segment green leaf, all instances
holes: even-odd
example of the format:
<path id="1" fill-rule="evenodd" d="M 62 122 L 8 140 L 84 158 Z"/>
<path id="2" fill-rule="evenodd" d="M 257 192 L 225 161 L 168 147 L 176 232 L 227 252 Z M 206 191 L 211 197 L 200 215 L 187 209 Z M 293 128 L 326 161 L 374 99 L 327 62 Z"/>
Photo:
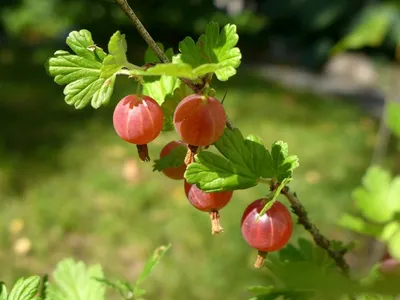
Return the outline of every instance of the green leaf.
<path id="1" fill-rule="evenodd" d="M 104 299 L 105 291 L 105 287 L 93 278 L 103 278 L 103 272 L 100 265 L 94 265 L 87 267 L 82 261 L 76 262 L 72 259 L 64 259 L 58 264 L 56 269 L 53 274 L 54 283 L 48 285 L 47 296 L 46 300 L 100 300 Z"/>
<path id="2" fill-rule="evenodd" d="M 226 24 L 221 31 L 217 22 L 210 22 L 207 26 L 204 34 L 202 34 L 196 43 L 189 36 L 179 43 L 179 49 L 181 53 L 173 58 L 173 63 L 181 63 L 188 64 L 194 68 L 205 68 L 202 72 L 196 71 L 203 74 L 210 73 L 215 73 L 216 77 L 221 81 L 226 81 L 232 76 L 236 74 L 236 68 L 240 66 L 241 54 L 239 48 L 236 47 L 239 38 L 236 32 L 236 25 Z"/>
<path id="3" fill-rule="evenodd" d="M 136 286 L 138 286 L 149 276 L 151 272 L 154 268 L 160 261 L 167 251 L 171 248 L 171 244 L 166 245 L 168 246 L 161 246 L 156 249 L 146 263 L 142 272 L 136 282 Z"/>
<path id="4" fill-rule="evenodd" d="M 274 143 L 272 149 L 273 155 L 263 146 L 262 141 L 254 136 L 250 136 L 244 139 L 239 129 L 230 129 L 226 128 L 222 137 L 213 144 L 223 156 L 223 157 L 208 151 L 201 151 L 195 157 L 195 161 L 189 165 L 185 173 L 185 177 L 188 182 L 196 185 L 206 192 L 212 192 L 242 189 L 246 189 L 257 185 L 260 178 L 269 178 L 283 181 L 285 178 L 289 179 L 292 174 L 292 170 L 298 166 L 297 157 L 287 155 L 287 145 L 282 142 Z"/>
<path id="5" fill-rule="evenodd" d="M 363 14 L 361 18 L 349 34 L 343 38 L 333 47 L 332 52 L 335 53 L 342 51 L 353 49 L 359 49 L 367 46 L 374 47 L 381 45 L 390 28 L 392 17 L 396 12 L 391 5 L 377 4 L 379 5 L 373 5 L 363 11 Z"/>
<path id="6" fill-rule="evenodd" d="M 337 224 L 349 230 L 377 238 L 382 234 L 383 229 L 382 225 L 372 224 L 359 217 L 354 216 L 349 214 L 343 214 L 338 221 Z"/>
<path id="7" fill-rule="evenodd" d="M 130 65 L 126 57 L 127 47 L 127 43 L 125 39 L 125 35 L 117 31 L 110 39 L 108 46 L 109 55 L 104 59 L 102 68 L 101 69 L 101 78 L 108 78 L 114 75 L 124 67 Z"/>
<path id="8" fill-rule="evenodd" d="M 161 62 L 160 60 L 153 50 L 149 47 L 146 51 L 144 56 L 144 60 L 145 64 L 152 63 L 157 63 Z M 173 50 L 174 49 L 170 48 L 165 51 L 164 52 L 164 47 L 162 43 L 158 42 L 157 43 L 157 44 L 159 47 L 164 53 L 171 62 L 173 55 Z"/>
<path id="9" fill-rule="evenodd" d="M 281 261 L 289 262 L 293 263 L 298 262 L 306 262 L 314 264 L 324 269 L 331 268 L 336 266 L 334 261 L 329 256 L 326 251 L 315 245 L 310 241 L 303 238 L 298 238 L 298 247 L 293 246 L 293 244 L 288 245 L 279 252 L 279 257 Z"/>
<path id="10" fill-rule="evenodd" d="M 325 251 L 310 241 L 305 239 L 298 239 L 298 246 L 288 245 L 279 252 L 269 253 L 267 257 L 266 266 L 268 272 L 266 273 L 267 279 L 274 289 L 269 292 L 284 290 L 291 293 L 298 293 L 298 295 L 284 295 L 289 299 L 353 299 L 346 296 L 347 295 L 373 294 L 398 295 L 400 291 L 400 287 L 395 283 L 398 279 L 379 281 L 380 277 L 375 274 L 371 274 L 368 279 L 362 279 L 360 282 L 343 275 L 337 267 L 335 263 Z M 259 295 L 256 299 L 275 299 L 273 298 L 266 298 Z"/>
<path id="11" fill-rule="evenodd" d="M 151 97 L 157 101 L 161 106 L 164 116 L 163 127 L 163 131 L 169 131 L 174 130 L 173 119 L 173 115 L 176 107 L 182 99 L 188 95 L 193 93 L 182 81 L 175 77 L 167 76 L 162 76 L 157 80 L 151 81 L 143 83 L 143 93 Z"/>
<path id="12" fill-rule="evenodd" d="M 396 259 L 400 260 L 400 230 L 396 231 L 398 232 L 395 232 L 388 242 L 388 250 L 391 256 Z"/>
<path id="13" fill-rule="evenodd" d="M 86 30 L 82 30 L 78 32 L 76 31 L 71 32 L 67 38 L 66 42 L 76 55 L 71 54 L 66 51 L 57 51 L 52 58 L 49 59 L 46 65 L 48 73 L 54 77 L 54 81 L 60 85 L 66 85 L 64 89 L 65 100 L 67 104 L 75 106 L 76 109 L 80 109 L 91 103 L 92 107 L 97 108 L 108 103 L 111 97 L 113 91 L 115 80 L 115 74 L 111 75 L 105 78 L 100 78 L 102 65 L 107 53 L 95 45 L 90 32 Z"/>
<path id="14" fill-rule="evenodd" d="M 163 103 L 161 104 L 161 108 L 163 112 L 164 116 L 163 127 L 163 131 L 169 131 L 174 130 L 173 117 L 175 110 L 177 106 L 180 102 L 183 99 L 187 96 L 193 93 L 193 92 L 187 85 L 182 82 L 180 82 L 179 88 L 175 88 L 174 92 L 171 94 L 167 94 L 165 98 Z"/>
<path id="15" fill-rule="evenodd" d="M 24 278 L 20 278 L 14 285 L 7 299 L 8 300 L 33 300 L 38 292 L 40 284 L 40 277 L 38 276 L 30 276 L 32 277 Z"/>
<path id="16" fill-rule="evenodd" d="M 362 180 L 362 186 L 356 188 L 353 192 L 353 196 L 356 205 L 363 215 L 370 220 L 378 223 L 382 223 L 390 221 L 393 218 L 394 214 L 400 210 L 400 201 L 397 200 L 400 198 L 400 179 L 398 176 L 391 182 L 390 174 L 385 170 L 376 166 L 372 166 L 367 171 Z"/>
<path id="17" fill-rule="evenodd" d="M 389 127 L 392 131 L 397 137 L 400 137 L 400 103 L 399 103 L 392 101 L 388 102 L 387 113 L 387 122 Z"/>
<path id="18" fill-rule="evenodd" d="M 181 83 L 181 82 L 178 78 L 169 76 L 162 76 L 157 80 L 149 82 L 145 82 L 143 85 L 143 94 L 147 95 L 153 98 L 160 106 L 164 102 L 166 97 L 173 94 L 175 89 L 179 87 Z"/>
<path id="19" fill-rule="evenodd" d="M 291 178 L 293 170 L 299 166 L 298 159 L 296 155 L 288 156 L 288 147 L 287 143 L 280 141 L 273 143 L 271 152 L 272 160 L 272 177 L 277 179 L 280 183 L 286 178 Z"/>
<path id="20" fill-rule="evenodd" d="M 0 300 L 7 300 L 8 296 L 7 288 L 4 282 L 0 282 Z"/>
<path id="21" fill-rule="evenodd" d="M 215 154 L 207 151 L 201 151 L 195 157 L 195 161 L 189 165 L 185 173 L 185 177 L 188 182 L 192 184 L 197 184 L 203 190 L 207 192 L 226 191 L 236 189 L 245 189 L 257 185 L 260 176 L 258 167 L 253 162 L 253 154 L 251 151 L 252 147 L 249 147 L 242 135 L 239 129 L 225 129 L 224 134 L 214 145 L 224 157 Z"/>
<path id="22" fill-rule="evenodd" d="M 161 171 L 167 168 L 175 168 L 180 167 L 183 163 L 184 165 L 184 160 L 187 152 L 187 148 L 183 145 L 181 145 L 171 150 L 168 154 L 161 158 L 154 161 L 153 170 L 154 171 Z"/>

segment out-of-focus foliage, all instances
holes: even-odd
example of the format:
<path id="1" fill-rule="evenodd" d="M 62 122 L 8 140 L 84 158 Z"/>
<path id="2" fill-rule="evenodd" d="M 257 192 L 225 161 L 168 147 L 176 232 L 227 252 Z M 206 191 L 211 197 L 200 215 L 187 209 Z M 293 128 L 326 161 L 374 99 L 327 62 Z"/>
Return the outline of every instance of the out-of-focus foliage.
<path id="1" fill-rule="evenodd" d="M 398 200 L 400 196 L 400 176 L 392 177 L 388 171 L 378 166 L 371 166 L 367 171 L 362 180 L 362 186 L 357 187 L 353 192 L 354 203 L 358 211 L 363 218 L 356 216 L 345 214 L 340 218 L 338 223 L 342 226 L 353 231 L 370 236 L 387 243 L 390 255 L 396 259 L 400 259 L 400 224 L 398 216 L 400 212 L 400 206 Z"/>
<path id="2" fill-rule="evenodd" d="M 207 23 L 212 20 L 224 25 L 228 23 L 236 24 L 242 38 L 241 43 L 258 52 L 276 42 L 277 38 L 285 44 L 290 51 L 300 53 L 304 61 L 310 63 L 322 62 L 329 57 L 331 48 L 336 45 L 335 50 L 373 46 L 385 41 L 383 51 L 392 51 L 400 33 L 400 6 L 396 0 L 380 0 L 372 2 L 365 0 L 355 1 L 339 0 L 331 1 L 309 0 L 228 0 L 198 0 L 192 1 L 170 0 L 161 1 L 150 0 L 146 1 L 128 1 L 145 25 L 155 37 L 168 45 L 173 44 L 186 35 L 196 35 L 204 30 Z M 103 34 L 108 37 L 116 27 L 122 31 L 133 30 L 130 21 L 112 0 L 3 0 L 1 4 L 0 22 L 6 34 L 24 42 L 52 39 L 63 41 L 70 31 L 84 28 L 90 30 L 96 36 Z M 170 30 L 165 32 L 166 25 Z M 391 59 L 394 55 L 388 55 Z"/>
<path id="3" fill-rule="evenodd" d="M 367 46 L 374 47 L 379 46 L 384 42 L 385 38 L 388 38 L 389 42 L 396 44 L 400 42 L 400 6 L 390 2 L 388 3 L 380 3 L 367 6 L 360 12 L 354 20 L 351 31 L 338 42 L 333 49 L 333 52 L 337 52 L 352 49 L 359 49 Z"/>

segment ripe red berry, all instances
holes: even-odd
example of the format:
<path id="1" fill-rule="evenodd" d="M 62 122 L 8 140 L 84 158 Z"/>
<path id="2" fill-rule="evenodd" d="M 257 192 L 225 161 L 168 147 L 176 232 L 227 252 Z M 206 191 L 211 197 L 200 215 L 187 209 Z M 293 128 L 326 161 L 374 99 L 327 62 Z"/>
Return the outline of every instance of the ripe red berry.
<path id="1" fill-rule="evenodd" d="M 289 210 L 281 203 L 277 201 L 273 204 L 271 208 L 256 221 L 265 204 L 265 199 L 258 199 L 251 203 L 246 209 L 243 214 L 241 222 L 241 228 L 242 234 L 246 242 L 253 248 L 257 249 L 259 253 L 255 266 L 259 268 L 262 264 L 266 254 L 269 252 L 276 251 L 284 247 L 291 237 L 293 230 L 293 222 Z"/>
<path id="2" fill-rule="evenodd" d="M 161 133 L 163 122 L 163 113 L 159 104 L 155 100 L 148 96 L 139 97 L 136 95 L 129 95 L 120 100 L 120 101 L 115 108 L 113 118 L 114 127 L 118 135 L 124 140 L 130 143 L 141 145 L 147 144 L 155 139 Z"/>
<path id="3" fill-rule="evenodd" d="M 122 139 L 130 143 L 138 145 L 139 155 L 142 160 L 149 160 L 147 148 L 146 144 L 154 140 L 161 132 L 163 124 L 163 113 L 159 104 L 155 100 L 148 96 L 139 97 L 136 95 L 129 95 L 120 100 L 120 101 L 115 108 L 113 116 L 113 122 L 115 130 Z"/>
<path id="4" fill-rule="evenodd" d="M 186 165 L 182 160 L 182 164 L 178 167 L 172 167 L 164 169 L 162 171 L 166 176 L 172 179 L 176 180 L 180 180 L 184 178 L 184 173 L 186 170 Z M 186 145 L 184 142 L 180 141 L 171 141 L 170 143 L 166 144 L 160 153 L 160 158 L 161 158 L 167 155 L 172 150 L 178 147 L 184 147 L 186 150 Z"/>
<path id="5" fill-rule="evenodd" d="M 185 179 L 184 183 L 184 187 L 187 198 L 192 205 L 199 210 L 205 212 L 209 212 L 211 221 L 212 229 L 212 235 L 217 234 L 221 232 L 223 228 L 221 227 L 220 222 L 219 210 L 223 208 L 232 199 L 233 191 L 216 192 L 208 193 L 203 191 L 195 185 L 189 184 Z"/>
<path id="6" fill-rule="evenodd" d="M 215 142 L 222 136 L 226 121 L 226 116 L 225 111 L 221 103 L 216 98 L 204 96 L 197 94 L 193 94 L 185 98 L 180 102 L 175 111 L 173 120 L 175 128 L 183 141 L 190 145 L 199 146 L 207 146 Z"/>

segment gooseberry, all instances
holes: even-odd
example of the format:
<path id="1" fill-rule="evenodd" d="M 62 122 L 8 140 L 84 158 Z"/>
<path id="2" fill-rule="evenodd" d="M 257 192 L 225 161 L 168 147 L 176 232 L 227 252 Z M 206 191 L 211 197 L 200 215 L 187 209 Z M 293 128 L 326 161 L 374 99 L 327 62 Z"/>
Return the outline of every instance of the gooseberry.
<path id="1" fill-rule="evenodd" d="M 241 222 L 241 228 L 242 234 L 246 242 L 253 248 L 258 249 L 258 256 L 254 267 L 261 267 L 262 264 L 267 253 L 279 250 L 285 246 L 291 237 L 293 230 L 293 223 L 291 215 L 285 205 L 277 201 L 266 211 L 266 213 L 260 216 L 260 213 L 266 203 L 266 199 L 258 199 L 251 203 L 244 211 Z"/>
<path id="2" fill-rule="evenodd" d="M 129 95 L 120 100 L 114 110 L 113 119 L 114 128 L 118 135 L 124 140 L 130 143 L 138 145 L 139 155 L 142 160 L 149 160 L 147 148 L 147 144 L 155 139 L 161 132 L 163 124 L 163 113 L 159 104 L 155 100 L 148 96 L 143 95 L 139 97 L 138 95 Z"/>
<path id="3" fill-rule="evenodd" d="M 181 165 L 177 167 L 172 167 L 164 169 L 162 171 L 166 176 L 172 179 L 176 180 L 180 180 L 184 178 L 184 173 L 186 170 L 186 165 L 183 160 Z M 179 148 L 177 147 L 182 147 L 186 149 L 186 145 L 184 142 L 180 141 L 172 141 L 170 142 L 164 146 L 160 153 L 160 159 L 168 154 L 174 149 Z"/>
<path id="4" fill-rule="evenodd" d="M 198 94 L 194 94 L 188 96 L 181 101 L 175 110 L 173 120 L 174 126 L 183 141 L 190 145 L 199 146 L 207 146 L 218 140 L 222 135 L 225 127 L 226 119 L 225 111 L 223 105 L 215 98 Z"/>
<path id="5" fill-rule="evenodd" d="M 211 231 L 213 235 L 220 233 L 223 229 L 220 224 L 220 219 L 219 210 L 226 206 L 231 199 L 234 191 L 212 192 L 208 193 L 203 191 L 194 184 L 189 184 L 185 179 L 184 183 L 184 187 L 186 196 L 190 203 L 197 209 L 204 212 L 209 212 L 210 217 L 212 230 Z"/>

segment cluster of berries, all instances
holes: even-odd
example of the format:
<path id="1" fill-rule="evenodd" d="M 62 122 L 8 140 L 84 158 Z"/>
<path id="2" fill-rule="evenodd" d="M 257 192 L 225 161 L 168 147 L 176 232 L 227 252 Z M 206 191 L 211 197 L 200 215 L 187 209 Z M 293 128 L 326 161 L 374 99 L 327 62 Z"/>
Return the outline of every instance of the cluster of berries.
<path id="1" fill-rule="evenodd" d="M 184 181 L 184 191 L 189 202 L 198 210 L 209 213 L 212 227 L 212 234 L 217 234 L 221 232 L 220 218 L 219 211 L 229 203 L 234 191 L 213 192 L 209 193 L 203 191 L 195 185 L 189 184 L 184 178 L 184 174 L 188 165 L 194 161 L 194 156 L 199 148 L 206 148 L 218 140 L 223 134 L 226 122 L 226 116 L 224 108 L 220 101 L 213 97 L 196 94 L 185 97 L 176 107 L 173 118 L 174 127 L 181 139 L 172 141 L 165 145 L 161 151 L 160 158 L 167 156 L 174 148 L 183 147 L 187 148 L 187 155 L 180 166 L 163 169 L 162 172 L 171 179 Z M 137 146 L 140 158 L 144 161 L 149 161 L 147 144 L 156 139 L 162 130 L 164 118 L 163 112 L 159 104 L 149 96 L 128 95 L 119 102 L 114 110 L 113 121 L 116 132 L 122 139 Z M 266 213 L 260 216 L 260 212 L 266 203 L 266 199 L 258 199 L 251 203 L 244 211 L 241 222 L 241 231 L 246 242 L 252 247 L 259 251 L 259 255 L 255 265 L 260 266 L 266 253 L 279 250 L 286 245 L 291 236 L 293 229 L 293 224 L 291 216 L 287 208 L 281 203 L 276 201 Z"/>

